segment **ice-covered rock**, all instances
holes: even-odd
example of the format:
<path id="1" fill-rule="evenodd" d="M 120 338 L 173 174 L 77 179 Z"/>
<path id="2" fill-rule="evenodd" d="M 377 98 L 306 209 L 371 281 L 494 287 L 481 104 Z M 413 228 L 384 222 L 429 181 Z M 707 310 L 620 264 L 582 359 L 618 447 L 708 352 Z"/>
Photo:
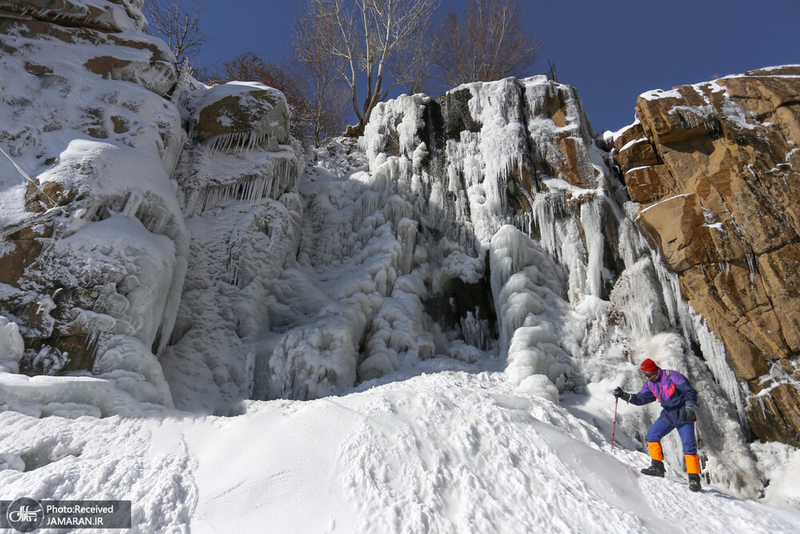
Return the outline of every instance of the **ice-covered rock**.
<path id="1" fill-rule="evenodd" d="M 209 148 L 223 151 L 251 149 L 265 143 L 274 151 L 279 144 L 287 144 L 289 140 L 289 123 L 290 113 L 284 95 L 278 90 L 256 83 L 230 82 L 222 85 L 198 88 L 184 96 L 185 104 L 191 118 L 191 134 L 193 138 L 203 142 Z"/>
<path id="2" fill-rule="evenodd" d="M 299 165 L 293 142 L 289 137 L 289 113 L 283 93 L 260 84 L 232 83 L 211 87 L 195 83 L 181 95 L 180 103 L 189 119 L 189 137 L 173 174 L 182 211 L 191 235 L 187 271 L 171 340 L 164 340 L 164 350 L 161 360 L 177 406 L 187 410 L 228 414 L 236 411 L 240 401 L 263 393 L 256 371 L 266 358 L 269 334 L 275 321 L 271 303 L 286 267 L 291 265 L 299 247 L 303 206 L 297 194 Z"/>
<path id="3" fill-rule="evenodd" d="M 67 392 L 81 390 L 88 399 L 93 389 L 104 389 L 127 400 L 110 402 L 101 410 L 107 414 L 124 405 L 133 411 L 138 403 L 172 406 L 171 395 L 156 356 L 170 337 L 189 254 L 189 238 L 171 175 L 186 138 L 178 108 L 166 98 L 176 84 L 174 58 L 164 42 L 144 34 L 141 1 L 87 2 L 74 0 L 65 2 L 0 3 L 0 43 L 6 52 L 0 60 L 3 89 L 0 141 L 3 189 L 11 192 L 2 203 L 2 306 L 8 318 L 18 325 L 25 347 L 16 371 L 31 374 L 92 374 L 95 378 L 75 387 L 68 385 L 43 387 L 37 395 L 40 401 L 56 401 Z M 4 398 L 25 402 L 23 391 L 32 391 L 20 376 L 3 385 Z M 125 357 L 109 357 L 123 349 Z"/>
<path id="4" fill-rule="evenodd" d="M 605 145 L 630 136 L 618 149 L 620 160 L 642 179 L 671 173 L 641 122 L 618 136 L 595 137 L 574 88 L 541 77 L 466 84 L 437 99 L 407 94 L 376 107 L 360 141 L 338 139 L 309 157 L 309 166 L 289 130 L 289 114 L 283 94 L 259 84 L 231 83 L 209 88 L 177 71 L 164 43 L 143 34 L 139 0 L 58 2 L 63 16 L 37 0 L 27 13 L 0 0 L 0 46 L 13 52 L 0 57 L 1 186 L 0 205 L 0 408 L 43 416 L 138 414 L 170 408 L 231 416 L 248 409 L 247 399 L 308 399 L 341 394 L 419 372 L 466 368 L 508 388 L 580 411 L 587 395 L 611 399 L 612 386 L 640 387 L 636 366 L 646 355 L 689 376 L 702 395 L 698 430 L 705 444 L 706 473 L 721 486 L 752 497 L 760 487 L 745 440 L 745 400 L 712 326 L 681 298 L 686 285 L 651 248 L 635 222 L 659 213 L 658 204 L 643 215 L 629 199 Z M 707 101 L 679 106 L 665 117 L 682 132 L 664 131 L 665 145 L 723 132 L 722 115 L 746 133 L 753 129 L 746 114 L 723 98 L 724 114 Z M 659 414 L 655 404 L 619 421 L 629 448 L 641 447 L 647 425 Z M 699 212 L 706 232 L 734 231 L 719 213 L 703 205 Z M 634 201 L 665 193 L 673 181 L 633 192 Z M 680 448 L 673 435 L 667 451 L 669 464 L 681 464 Z M 788 172 L 798 152 L 794 148 L 776 169 Z M 104 29 L 80 22 L 88 12 Z M 784 116 L 792 105 L 788 100 L 773 111 Z M 2 460 L 13 469 L 21 465 L 15 455 Z M 675 96 L 648 94 L 648 102 Z M 683 195 L 671 205 L 691 205 Z M 775 373 L 773 386 L 787 379 Z M 777 276 L 785 266 L 770 264 Z"/>
<path id="5" fill-rule="evenodd" d="M 633 364 L 649 356 L 653 346 L 646 341 L 662 335 L 674 336 L 674 350 L 664 356 L 665 366 L 674 363 L 702 387 L 710 402 L 719 406 L 719 419 L 708 417 L 701 424 L 709 442 L 709 463 L 724 472 L 727 483 L 753 494 L 760 483 L 745 465 L 727 465 L 725 459 L 732 450 L 749 457 L 741 430 L 729 432 L 730 420 L 737 427 L 743 421 L 742 396 L 720 364 L 725 351 L 690 306 L 682 299 L 679 283 L 635 226 L 636 205 L 629 201 L 601 140 L 595 137 L 573 88 L 539 77 L 464 85 L 435 100 L 422 95 L 404 96 L 377 106 L 361 140 L 369 161 L 369 174 L 358 176 L 383 198 L 393 194 L 408 200 L 420 225 L 414 255 L 424 257 L 434 278 L 425 277 L 425 302 L 449 302 L 452 311 L 466 319 L 479 317 L 475 299 L 461 301 L 442 291 L 456 282 L 493 295 L 484 328 L 493 356 L 502 362 L 507 378 L 523 387 L 533 375 L 545 378 L 557 392 L 579 391 L 612 374 L 635 382 Z M 465 332 L 446 328 L 446 313 L 434 313 L 429 328 L 451 332 L 446 337 L 435 337 L 437 352 L 457 354 Z M 629 432 L 643 440 L 642 424 L 632 419 Z M 425 306 L 428 311 L 441 310 L 441 306 Z M 654 408 L 645 417 L 658 416 Z"/>

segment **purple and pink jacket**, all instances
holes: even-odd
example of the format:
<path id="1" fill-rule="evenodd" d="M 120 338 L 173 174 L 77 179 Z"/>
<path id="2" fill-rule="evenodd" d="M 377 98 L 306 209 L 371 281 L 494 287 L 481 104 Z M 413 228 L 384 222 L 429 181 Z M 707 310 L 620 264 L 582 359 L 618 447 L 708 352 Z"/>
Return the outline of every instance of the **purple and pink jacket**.
<path id="1" fill-rule="evenodd" d="M 684 375 L 674 370 L 666 371 L 660 368 L 655 381 L 646 380 L 640 392 L 632 395 L 629 402 L 635 405 L 643 405 L 659 400 L 663 409 L 660 417 L 673 426 L 683 425 L 683 414 L 685 403 L 697 403 L 697 392 L 691 385 Z"/>

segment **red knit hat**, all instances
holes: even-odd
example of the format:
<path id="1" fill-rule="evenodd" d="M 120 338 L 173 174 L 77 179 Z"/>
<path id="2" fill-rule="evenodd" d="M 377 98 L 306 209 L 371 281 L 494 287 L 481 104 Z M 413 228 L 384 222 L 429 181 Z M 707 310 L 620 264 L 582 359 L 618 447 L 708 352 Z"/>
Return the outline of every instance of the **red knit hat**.
<path id="1" fill-rule="evenodd" d="M 651 372 L 658 371 L 659 368 L 655 362 L 648 358 L 643 361 L 640 367 L 640 369 L 644 372 Z"/>

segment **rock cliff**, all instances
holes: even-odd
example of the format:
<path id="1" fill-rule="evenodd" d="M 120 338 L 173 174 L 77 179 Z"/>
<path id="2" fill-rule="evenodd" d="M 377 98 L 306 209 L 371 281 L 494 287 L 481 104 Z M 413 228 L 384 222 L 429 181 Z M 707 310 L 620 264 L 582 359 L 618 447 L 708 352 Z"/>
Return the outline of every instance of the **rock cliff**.
<path id="1" fill-rule="evenodd" d="M 163 42 L 145 35 L 140 2 L 4 2 L 0 2 L 0 66 L 3 104 L 0 111 L 4 193 L 0 291 L 3 313 L 18 323 L 25 346 L 22 354 L 11 355 L 10 366 L 32 376 L 90 372 L 108 379 L 77 386 L 77 378 L 61 381 L 40 396 L 62 396 L 64 401 L 94 393 L 104 413 L 112 413 L 137 379 L 151 384 L 149 389 L 138 391 L 139 401 L 172 406 L 169 390 L 154 354 L 170 334 L 185 272 L 189 238 L 170 176 L 186 138 L 178 109 L 167 100 L 178 84 L 174 56 Z M 2 391 L 9 402 L 18 397 L 14 390 Z"/>
<path id="2" fill-rule="evenodd" d="M 789 66 L 758 70 L 667 91 L 651 91 L 640 96 L 636 108 L 638 121 L 615 135 L 614 148 L 632 200 L 641 203 L 637 221 L 672 271 L 679 274 L 682 293 L 725 345 L 728 363 L 746 391 L 747 413 L 752 430 L 759 438 L 800 444 L 800 364 L 800 179 L 800 66 Z"/>

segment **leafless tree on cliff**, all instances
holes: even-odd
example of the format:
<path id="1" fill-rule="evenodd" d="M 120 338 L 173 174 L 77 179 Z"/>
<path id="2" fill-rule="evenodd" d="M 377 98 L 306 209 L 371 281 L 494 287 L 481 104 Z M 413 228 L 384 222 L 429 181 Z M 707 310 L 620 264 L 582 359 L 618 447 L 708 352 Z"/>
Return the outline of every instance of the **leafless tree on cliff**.
<path id="1" fill-rule="evenodd" d="M 209 42 L 210 38 L 200 31 L 200 14 L 205 7 L 204 0 L 150 0 L 145 3 L 145 14 L 149 22 L 149 31 L 153 34 L 163 38 L 177 58 L 177 62 L 181 63 L 186 57 L 190 60 L 195 58 L 205 43 Z"/>
<path id="2" fill-rule="evenodd" d="M 375 106 L 387 97 L 392 86 L 412 82 L 408 77 L 419 73 L 415 67 L 424 57 L 425 48 L 420 45 L 429 27 L 432 14 L 441 0 L 309 0 L 303 15 L 311 33 L 295 35 L 295 48 L 307 49 L 318 45 L 319 51 L 336 70 L 350 89 L 350 97 L 358 122 L 355 133 L 362 132 Z M 363 101 L 359 102 L 358 90 L 365 87 L 367 92 Z M 310 43 L 303 42 L 303 39 L 312 39 Z"/>
<path id="3" fill-rule="evenodd" d="M 324 139 L 341 133 L 345 120 L 345 111 L 347 107 L 347 88 L 330 59 L 323 51 L 321 35 L 312 24 L 313 18 L 303 11 L 294 24 L 293 52 L 294 56 L 291 63 L 305 93 L 305 99 L 308 105 L 306 114 L 302 119 L 308 123 L 315 145 L 319 146 Z"/>
<path id="4" fill-rule="evenodd" d="M 517 0 L 471 0 L 462 19 L 452 8 L 434 33 L 432 63 L 439 68 L 441 79 L 450 87 L 469 82 L 498 80 L 511 75 L 526 75 L 525 70 L 533 65 L 543 44 L 541 39 L 524 30 L 522 26 L 522 11 Z"/>

